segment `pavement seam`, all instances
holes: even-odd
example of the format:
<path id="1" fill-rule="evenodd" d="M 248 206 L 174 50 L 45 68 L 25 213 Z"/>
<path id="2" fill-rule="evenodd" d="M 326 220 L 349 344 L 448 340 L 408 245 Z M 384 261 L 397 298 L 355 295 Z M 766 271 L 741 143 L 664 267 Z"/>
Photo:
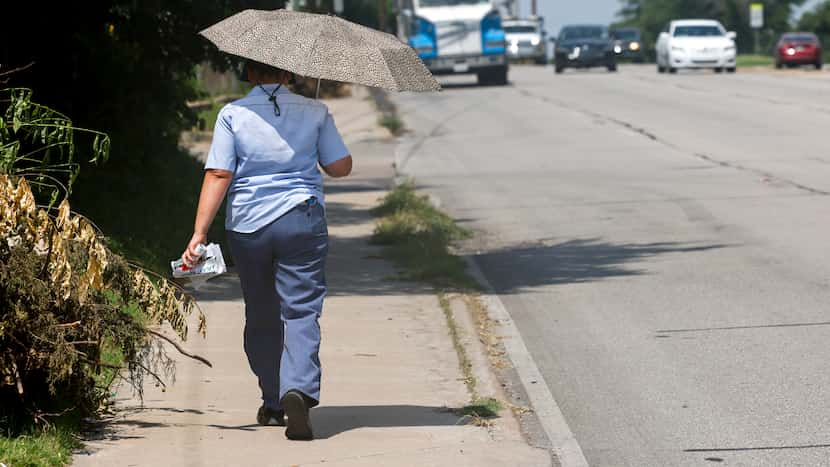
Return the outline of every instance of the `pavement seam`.
<path id="1" fill-rule="evenodd" d="M 562 412 L 528 350 L 515 323 L 484 274 L 472 258 L 465 257 L 470 273 L 484 288 L 481 298 L 482 303 L 488 310 L 493 320 L 499 323 L 502 333 L 502 342 L 508 357 L 513 365 L 526 392 L 536 415 L 555 452 L 562 467 L 585 467 L 589 465 L 579 444 L 567 423 Z"/>
<path id="2" fill-rule="evenodd" d="M 830 192 L 811 187 L 783 177 L 758 169 L 716 158 L 707 154 L 695 152 L 690 152 L 644 128 L 636 126 L 630 122 L 586 109 L 574 106 L 560 100 L 537 94 L 524 90 L 518 90 L 519 94 L 528 98 L 538 99 L 565 109 L 593 118 L 597 118 L 616 125 L 650 140 L 656 143 L 681 153 L 704 161 L 713 165 L 758 175 L 767 180 L 781 183 L 814 195 L 829 196 Z"/>

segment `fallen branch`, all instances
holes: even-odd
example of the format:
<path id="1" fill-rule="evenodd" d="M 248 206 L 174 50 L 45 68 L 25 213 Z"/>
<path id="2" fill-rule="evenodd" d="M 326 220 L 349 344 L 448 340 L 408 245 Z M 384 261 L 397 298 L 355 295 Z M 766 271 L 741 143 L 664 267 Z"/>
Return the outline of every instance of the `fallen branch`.
<path id="1" fill-rule="evenodd" d="M 179 344 L 169 337 L 159 332 L 151 330 L 147 330 L 148 333 L 157 337 L 169 343 L 180 353 L 190 358 L 198 361 L 202 363 L 211 368 L 212 368 L 212 363 L 205 358 L 195 354 L 189 352 L 182 348 Z"/>
<path id="2" fill-rule="evenodd" d="M 61 328 L 71 328 L 79 326 L 82 322 L 81 320 L 80 320 L 69 323 L 58 324 L 54 327 Z"/>

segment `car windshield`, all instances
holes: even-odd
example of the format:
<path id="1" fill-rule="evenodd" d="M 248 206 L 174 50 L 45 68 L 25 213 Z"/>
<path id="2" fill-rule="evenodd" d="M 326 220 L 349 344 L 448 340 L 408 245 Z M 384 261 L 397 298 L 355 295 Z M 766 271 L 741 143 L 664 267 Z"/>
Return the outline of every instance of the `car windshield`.
<path id="1" fill-rule="evenodd" d="M 693 25 L 689 26 L 679 26 L 675 27 L 674 36 L 677 37 L 716 37 L 725 35 L 720 27 L 713 25 Z"/>
<path id="2" fill-rule="evenodd" d="M 560 40 L 591 39 L 601 38 L 603 39 L 608 37 L 608 32 L 606 28 L 599 26 L 582 26 L 578 27 L 568 27 L 563 30 L 560 35 Z"/>
<path id="3" fill-rule="evenodd" d="M 795 34 L 791 35 L 784 35 L 781 39 L 785 41 L 798 42 L 815 42 L 817 37 L 807 34 Z"/>
<path id="4" fill-rule="evenodd" d="M 536 33 L 537 31 L 536 27 L 527 25 L 505 25 L 504 28 L 505 33 Z"/>
<path id="5" fill-rule="evenodd" d="M 613 37 L 620 40 L 636 40 L 640 37 L 636 30 L 617 30 L 612 33 Z"/>
<path id="6" fill-rule="evenodd" d="M 442 7 L 446 6 L 467 5 L 472 5 L 485 4 L 490 3 L 490 0 L 420 0 L 418 4 L 422 7 Z"/>

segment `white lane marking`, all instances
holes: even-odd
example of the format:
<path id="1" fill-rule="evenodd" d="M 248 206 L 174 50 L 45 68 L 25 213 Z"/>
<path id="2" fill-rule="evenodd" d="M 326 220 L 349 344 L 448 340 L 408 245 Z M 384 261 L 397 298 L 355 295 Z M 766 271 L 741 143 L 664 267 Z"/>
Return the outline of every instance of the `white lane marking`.
<path id="1" fill-rule="evenodd" d="M 522 383 L 537 416 L 559 460 L 562 467 L 585 467 L 589 465 L 577 441 L 569 427 L 560 409 L 537 366 L 531 356 L 512 318 L 473 258 L 464 257 L 472 275 L 485 289 L 486 293 L 481 296 L 492 318 L 498 321 L 502 332 L 504 347 Z"/>

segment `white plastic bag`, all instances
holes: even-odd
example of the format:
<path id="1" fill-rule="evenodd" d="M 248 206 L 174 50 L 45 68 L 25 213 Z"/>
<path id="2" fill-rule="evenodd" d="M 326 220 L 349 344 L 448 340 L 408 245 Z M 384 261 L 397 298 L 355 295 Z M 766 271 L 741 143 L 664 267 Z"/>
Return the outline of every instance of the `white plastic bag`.
<path id="1" fill-rule="evenodd" d="M 206 246 L 201 244 L 196 247 L 196 251 L 200 254 L 199 260 L 191 266 L 185 265 L 182 259 L 171 261 L 172 274 L 174 278 L 189 278 L 195 280 L 201 279 L 206 280 L 224 273 L 227 271 L 223 256 L 219 244 L 211 243 Z"/>

